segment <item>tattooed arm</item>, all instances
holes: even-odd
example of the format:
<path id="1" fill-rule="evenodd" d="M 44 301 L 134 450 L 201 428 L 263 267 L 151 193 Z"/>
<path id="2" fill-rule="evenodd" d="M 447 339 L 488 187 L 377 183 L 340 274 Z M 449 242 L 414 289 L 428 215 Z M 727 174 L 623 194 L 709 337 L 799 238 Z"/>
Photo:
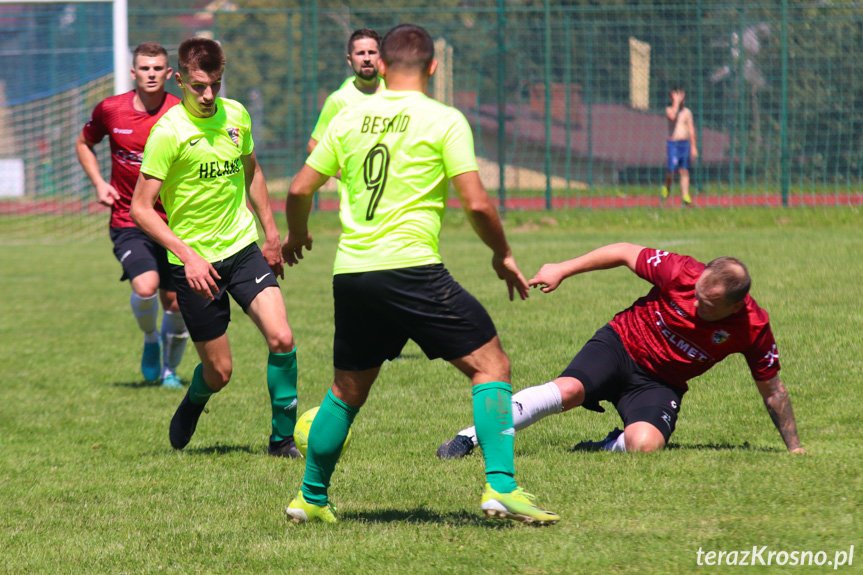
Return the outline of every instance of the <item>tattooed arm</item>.
<path id="1" fill-rule="evenodd" d="M 802 447 L 797 433 L 796 422 L 790 398 L 778 374 L 769 380 L 756 382 L 759 391 L 763 398 L 767 410 L 774 424 L 780 433 L 789 451 L 793 453 L 806 453 Z"/>

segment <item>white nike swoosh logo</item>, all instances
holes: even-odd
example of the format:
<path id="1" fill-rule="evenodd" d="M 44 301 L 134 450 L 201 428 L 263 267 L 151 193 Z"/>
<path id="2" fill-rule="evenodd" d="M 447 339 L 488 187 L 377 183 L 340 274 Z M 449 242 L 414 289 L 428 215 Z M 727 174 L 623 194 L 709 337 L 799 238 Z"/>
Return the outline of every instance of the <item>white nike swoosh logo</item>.
<path id="1" fill-rule="evenodd" d="M 125 262 L 124 261 L 132 252 L 131 250 L 127 250 L 123 255 L 120 260 L 121 263 Z"/>
<path id="2" fill-rule="evenodd" d="M 270 275 L 270 272 L 259 278 L 256 277 L 255 282 L 258 284 L 265 278 Z"/>
<path id="3" fill-rule="evenodd" d="M 516 433 L 514 428 L 510 428 L 506 429 L 501 432 L 501 435 L 506 435 L 510 436 L 515 437 Z"/>

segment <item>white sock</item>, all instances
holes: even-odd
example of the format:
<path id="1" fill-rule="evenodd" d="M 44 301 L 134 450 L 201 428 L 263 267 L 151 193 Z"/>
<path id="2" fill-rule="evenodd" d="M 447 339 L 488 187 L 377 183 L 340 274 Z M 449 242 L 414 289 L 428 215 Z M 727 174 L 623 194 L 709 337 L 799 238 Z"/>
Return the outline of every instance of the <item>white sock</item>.
<path id="1" fill-rule="evenodd" d="M 607 446 L 605 449 L 609 451 L 616 452 L 626 452 L 625 443 L 625 433 L 621 433 L 614 442 Z"/>
<path id="2" fill-rule="evenodd" d="M 513 424 L 516 431 L 523 429 L 527 427 L 549 415 L 560 413 L 562 409 L 562 399 L 559 389 L 553 381 L 544 384 L 523 389 L 512 396 L 512 404 Z M 458 432 L 458 435 L 464 435 L 470 437 L 476 446 L 477 442 L 475 427 L 470 427 Z"/>
<path id="3" fill-rule="evenodd" d="M 132 292 L 130 300 L 131 307 L 140 328 L 145 333 L 145 342 L 150 343 L 158 341 L 159 335 L 157 332 L 157 318 L 159 306 L 156 294 L 148 298 L 141 298 L 134 292 Z"/>
<path id="4" fill-rule="evenodd" d="M 161 335 L 163 352 L 163 367 L 162 378 L 170 374 L 176 374 L 176 370 L 181 362 L 186 344 L 190 335 L 187 330 L 181 313 L 165 310 L 163 314 L 161 331 Z"/>

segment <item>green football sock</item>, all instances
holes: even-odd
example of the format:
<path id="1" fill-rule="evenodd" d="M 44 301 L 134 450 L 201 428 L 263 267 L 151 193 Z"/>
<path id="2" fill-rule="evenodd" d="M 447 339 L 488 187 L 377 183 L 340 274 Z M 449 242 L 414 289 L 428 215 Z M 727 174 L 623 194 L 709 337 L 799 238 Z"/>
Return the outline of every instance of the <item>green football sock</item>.
<path id="1" fill-rule="evenodd" d="M 514 442 L 515 432 L 511 407 L 511 386 L 503 382 L 491 382 L 473 386 L 473 412 L 477 438 L 484 455 L 487 480 L 493 489 L 499 493 L 509 493 L 516 489 L 514 462 Z"/>
<path id="2" fill-rule="evenodd" d="M 272 441 L 279 441 L 293 435 L 297 413 L 297 380 L 298 374 L 296 352 L 296 347 L 291 352 L 284 354 L 270 352 L 267 365 L 267 381 L 272 407 Z"/>
<path id="3" fill-rule="evenodd" d="M 218 392 L 211 389 L 204 380 L 203 375 L 203 368 L 202 364 L 199 364 L 195 369 L 191 383 L 189 387 L 188 394 L 190 402 L 197 405 L 205 405 L 209 400 L 211 395 Z"/>
<path id="4" fill-rule="evenodd" d="M 327 492 L 332 475 L 353 421 L 359 411 L 358 407 L 351 406 L 336 398 L 330 389 L 315 417 L 310 430 L 305 471 L 302 487 L 303 496 L 307 502 L 316 505 L 327 505 Z"/>

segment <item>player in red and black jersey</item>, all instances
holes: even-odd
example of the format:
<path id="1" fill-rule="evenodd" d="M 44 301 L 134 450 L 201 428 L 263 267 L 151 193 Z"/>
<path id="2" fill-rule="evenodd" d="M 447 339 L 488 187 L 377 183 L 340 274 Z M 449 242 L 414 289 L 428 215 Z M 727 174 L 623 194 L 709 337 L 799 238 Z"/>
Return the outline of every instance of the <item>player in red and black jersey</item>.
<path id="1" fill-rule="evenodd" d="M 653 451 L 664 447 L 674 430 L 683 396 L 688 389 L 688 382 L 735 352 L 743 354 L 773 422 L 790 452 L 803 452 L 790 400 L 779 375 L 779 356 L 767 314 L 748 293 L 751 283 L 748 270 L 738 259 L 722 256 L 706 265 L 690 257 L 626 243 L 608 245 L 563 263 L 544 265 L 529 283 L 547 293 L 555 290 L 565 278 L 582 273 L 625 266 L 654 286 L 649 293 L 615 316 L 589 340 L 559 377 L 551 382 L 519 391 L 512 398 L 515 429 L 522 429 L 544 417 L 580 406 L 602 412 L 599 401 L 610 401 L 624 421 L 624 432 L 616 429 L 603 441 L 578 444 L 582 449 L 604 449 L 612 451 Z M 439 458 L 458 458 L 469 454 L 475 445 L 473 428 L 467 428 L 438 448 Z"/>
<path id="2" fill-rule="evenodd" d="M 182 359 L 188 334 L 178 307 L 165 249 L 137 228 L 128 215 L 132 196 L 139 174 L 144 148 L 152 127 L 179 99 L 165 91 L 165 83 L 173 71 L 168 65 L 167 50 L 155 42 L 140 44 L 133 52 L 133 66 L 131 73 L 136 87 L 132 91 L 105 99 L 97 105 L 76 141 L 76 151 L 80 163 L 95 187 L 99 203 L 111 207 L 110 233 L 115 255 L 123 267 L 122 280 L 129 279 L 132 289 L 130 304 L 139 326 L 144 333 L 144 348 L 141 363 L 142 375 L 149 381 L 160 381 L 164 387 L 183 388 L 176 371 Z M 112 165 L 110 183 L 102 177 L 93 147 L 107 136 L 110 143 Z M 161 331 L 157 329 L 159 298 L 164 308 Z M 166 220 L 162 204 L 157 201 L 156 210 Z"/>

